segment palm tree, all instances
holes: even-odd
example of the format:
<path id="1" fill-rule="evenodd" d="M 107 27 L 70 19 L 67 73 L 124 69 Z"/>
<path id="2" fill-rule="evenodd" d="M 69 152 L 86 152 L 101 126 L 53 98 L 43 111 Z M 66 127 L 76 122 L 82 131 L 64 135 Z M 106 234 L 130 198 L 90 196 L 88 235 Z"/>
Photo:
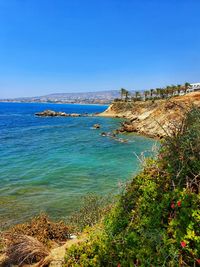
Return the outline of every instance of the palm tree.
<path id="1" fill-rule="evenodd" d="M 135 94 L 136 99 L 139 100 L 137 99 L 141 97 L 140 92 L 136 91 Z"/>
<path id="2" fill-rule="evenodd" d="M 179 83 L 176 87 L 177 89 L 178 95 L 180 95 L 181 89 L 181 85 Z"/>
<path id="3" fill-rule="evenodd" d="M 166 94 L 167 94 L 167 90 L 164 88 L 160 88 L 160 96 L 162 99 L 165 98 Z"/>
<path id="4" fill-rule="evenodd" d="M 171 96 L 175 95 L 176 93 L 177 87 L 176 86 L 172 84 L 171 87 Z"/>
<path id="5" fill-rule="evenodd" d="M 153 97 L 154 89 L 150 89 L 150 98 L 152 98 Z"/>
<path id="6" fill-rule="evenodd" d="M 130 92 L 127 90 L 126 89 L 124 94 L 125 96 L 125 101 L 127 101 L 129 96 L 130 96 Z"/>
<path id="7" fill-rule="evenodd" d="M 120 90 L 121 98 L 123 101 L 123 97 L 124 97 L 126 93 L 126 89 L 122 88 Z"/>
<path id="8" fill-rule="evenodd" d="M 191 84 L 187 82 L 184 84 L 184 88 L 183 88 L 185 95 L 187 91 L 187 90 L 191 85 Z"/>
<path id="9" fill-rule="evenodd" d="M 159 99 L 161 96 L 161 90 L 163 89 L 159 88 L 156 88 L 156 93 Z"/>
<path id="10" fill-rule="evenodd" d="M 147 97 L 150 93 L 147 89 L 145 92 L 144 90 L 144 94 L 145 100 L 146 102 Z"/>
<path id="11" fill-rule="evenodd" d="M 172 93 L 172 86 L 166 86 L 165 91 L 166 96 L 169 97 L 169 95 L 173 94 Z"/>

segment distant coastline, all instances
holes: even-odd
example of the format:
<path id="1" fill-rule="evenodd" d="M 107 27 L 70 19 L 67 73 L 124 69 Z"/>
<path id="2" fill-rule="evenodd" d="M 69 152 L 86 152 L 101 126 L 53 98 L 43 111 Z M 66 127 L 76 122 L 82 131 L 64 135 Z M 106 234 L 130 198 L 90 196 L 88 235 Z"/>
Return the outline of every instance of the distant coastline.
<path id="1" fill-rule="evenodd" d="M 32 103 L 39 103 L 66 104 L 94 104 L 107 105 L 111 104 L 113 100 L 120 97 L 120 92 L 117 90 L 110 90 L 108 91 L 87 92 L 73 93 L 56 93 L 47 95 L 31 97 L 24 97 L 6 98 L 2 98 L 1 97 L 0 102 L 7 102 Z"/>
<path id="2" fill-rule="evenodd" d="M 0 100 L 0 103 L 14 103 L 12 104 L 16 103 L 17 105 L 17 103 L 24 104 L 22 103 L 27 104 L 54 104 L 52 105 L 56 104 L 60 104 L 58 105 L 62 104 L 65 105 L 63 104 L 72 105 L 86 105 L 101 106 L 108 106 L 111 104 L 109 103 L 105 104 L 101 103 L 72 103 L 68 102 L 70 103 L 65 102 L 67 103 L 59 102 L 31 102 L 15 101 L 4 101 Z"/>

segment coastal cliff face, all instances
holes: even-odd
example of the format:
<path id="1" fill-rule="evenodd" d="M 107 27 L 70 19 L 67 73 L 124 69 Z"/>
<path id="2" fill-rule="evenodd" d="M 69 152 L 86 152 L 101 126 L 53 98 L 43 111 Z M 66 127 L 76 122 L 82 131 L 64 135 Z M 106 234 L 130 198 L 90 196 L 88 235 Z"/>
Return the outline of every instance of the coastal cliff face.
<path id="1" fill-rule="evenodd" d="M 145 101 L 131 102 L 115 102 L 111 104 L 107 110 L 100 114 L 100 116 L 109 117 L 124 118 L 128 120 L 122 122 L 122 126 L 120 131 L 125 132 L 134 132 L 152 137 L 161 138 L 171 133 L 178 124 L 179 124 L 185 113 L 190 107 L 195 106 L 200 107 L 200 92 L 196 92 L 181 96 L 173 97 L 169 99 L 152 101 L 152 100 Z"/>

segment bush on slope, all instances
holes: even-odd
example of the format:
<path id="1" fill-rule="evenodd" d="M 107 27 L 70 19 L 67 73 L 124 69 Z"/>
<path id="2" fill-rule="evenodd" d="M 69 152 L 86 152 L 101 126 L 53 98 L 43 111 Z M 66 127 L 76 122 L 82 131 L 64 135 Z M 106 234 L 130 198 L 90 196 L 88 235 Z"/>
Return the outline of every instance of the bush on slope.
<path id="1" fill-rule="evenodd" d="M 123 267 L 136 266 L 200 266 L 200 158 L 200 112 L 196 109 L 192 109 L 186 116 L 181 125 L 175 130 L 173 135 L 166 138 L 161 147 L 160 152 L 156 160 L 151 159 L 147 160 L 144 170 L 133 179 L 109 214 L 100 224 L 90 230 L 87 241 L 71 248 L 66 255 L 66 266 L 119 266 Z"/>

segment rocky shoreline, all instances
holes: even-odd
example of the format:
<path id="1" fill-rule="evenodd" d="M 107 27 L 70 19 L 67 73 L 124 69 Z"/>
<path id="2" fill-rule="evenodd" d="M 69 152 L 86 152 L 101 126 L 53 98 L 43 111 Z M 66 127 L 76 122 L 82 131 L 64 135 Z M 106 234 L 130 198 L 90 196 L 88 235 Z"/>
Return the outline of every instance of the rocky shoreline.
<path id="1" fill-rule="evenodd" d="M 97 116 L 107 117 L 120 118 L 127 119 L 121 123 L 120 132 L 132 132 L 136 133 L 153 138 L 159 139 L 171 134 L 171 133 L 180 123 L 185 113 L 193 106 L 200 107 L 200 92 L 195 92 L 183 96 L 173 97 L 169 98 L 171 99 L 153 101 L 153 100 L 133 102 L 126 102 L 122 101 L 118 102 L 114 102 L 109 106 L 107 110 Z"/>
<path id="2" fill-rule="evenodd" d="M 154 100 L 131 102 L 127 102 L 123 101 L 113 102 L 104 112 L 100 113 L 91 114 L 85 113 L 81 114 L 75 113 L 70 114 L 63 112 L 58 112 L 51 110 L 46 110 L 42 112 L 35 113 L 36 116 L 43 117 L 91 117 L 93 116 L 119 118 L 125 119 L 121 123 L 121 127 L 117 129 L 118 133 L 131 132 L 146 136 L 157 139 L 160 139 L 166 136 L 171 134 L 174 130 L 180 123 L 185 113 L 193 106 L 200 107 L 200 92 L 195 92 L 182 96 L 178 96 L 163 100 Z M 97 125 L 93 128 L 99 128 Z"/>

